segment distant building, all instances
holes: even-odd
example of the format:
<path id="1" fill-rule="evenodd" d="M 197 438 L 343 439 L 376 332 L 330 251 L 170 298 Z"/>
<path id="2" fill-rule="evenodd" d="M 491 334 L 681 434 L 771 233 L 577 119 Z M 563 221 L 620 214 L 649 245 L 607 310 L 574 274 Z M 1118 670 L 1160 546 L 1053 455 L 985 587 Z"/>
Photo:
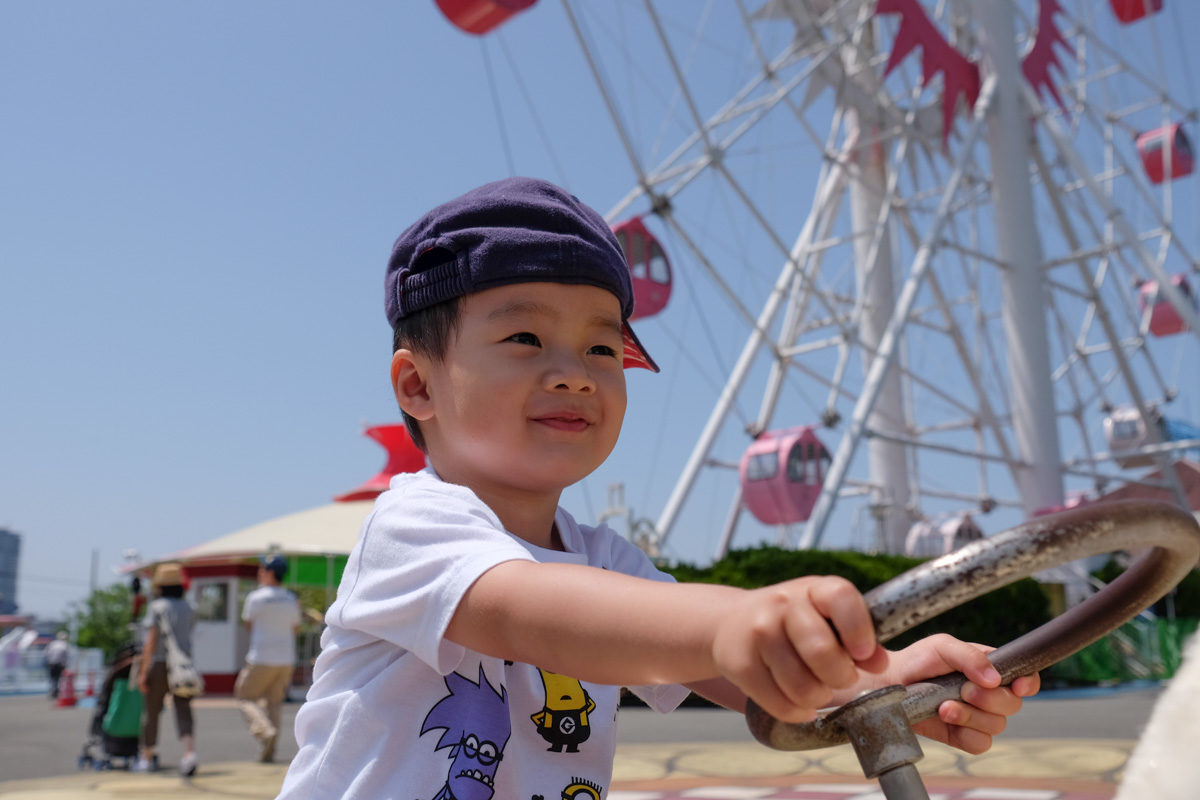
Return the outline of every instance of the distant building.
<path id="1" fill-rule="evenodd" d="M 20 535 L 6 529 L 0 529 L 0 615 L 14 615 L 17 609 L 16 592 L 20 545 Z"/>

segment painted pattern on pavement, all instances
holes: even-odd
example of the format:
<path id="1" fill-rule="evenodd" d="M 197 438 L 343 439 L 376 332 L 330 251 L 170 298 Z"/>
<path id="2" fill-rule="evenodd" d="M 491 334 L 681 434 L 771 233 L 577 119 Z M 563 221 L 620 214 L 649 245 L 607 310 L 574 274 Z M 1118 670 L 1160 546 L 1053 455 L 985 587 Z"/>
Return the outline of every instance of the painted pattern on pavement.
<path id="1" fill-rule="evenodd" d="M 641 791 L 615 790 L 608 793 L 609 800 L 885 800 L 877 784 L 853 784 L 798 783 L 785 787 L 709 786 L 670 791 Z M 1109 800 L 1111 793 L 1064 791 L 1053 789 L 977 788 L 939 790 L 935 788 L 930 791 L 930 800 Z"/>

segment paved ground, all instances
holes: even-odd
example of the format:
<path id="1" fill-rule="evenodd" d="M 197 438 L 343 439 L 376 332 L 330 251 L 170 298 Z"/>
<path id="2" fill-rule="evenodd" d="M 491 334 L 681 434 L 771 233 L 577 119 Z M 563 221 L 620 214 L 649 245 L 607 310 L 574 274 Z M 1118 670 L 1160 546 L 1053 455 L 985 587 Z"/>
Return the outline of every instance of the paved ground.
<path id="1" fill-rule="evenodd" d="M 739 716 L 712 709 L 683 709 L 665 717 L 638 708 L 622 711 L 622 731 L 610 800 L 881 800 L 877 784 L 862 779 L 853 752 L 847 747 L 800 753 L 782 753 L 764 748 L 751 740 Z M 918 766 L 933 800 L 1105 800 L 1112 797 L 1124 764 L 1159 692 L 1153 688 L 1080 694 L 1049 694 L 1029 702 L 989 753 L 975 757 L 923 741 L 926 756 Z M 0 697 L 0 800 L 65 800 L 69 798 L 140 798 L 146 800 L 183 797 L 273 798 L 287 766 L 254 763 L 255 746 L 231 700 L 207 697 L 197 703 L 196 715 L 201 767 L 194 781 L 185 781 L 169 770 L 155 775 L 77 771 L 76 759 L 85 742 L 91 711 L 85 708 L 53 709 L 43 697 Z M 164 720 L 162 755 L 164 765 L 174 767 L 180 753 L 172 722 Z M 296 748 L 289 736 L 279 743 L 279 758 L 290 759 Z M 285 715 L 289 725 L 298 705 L 288 704 Z"/>

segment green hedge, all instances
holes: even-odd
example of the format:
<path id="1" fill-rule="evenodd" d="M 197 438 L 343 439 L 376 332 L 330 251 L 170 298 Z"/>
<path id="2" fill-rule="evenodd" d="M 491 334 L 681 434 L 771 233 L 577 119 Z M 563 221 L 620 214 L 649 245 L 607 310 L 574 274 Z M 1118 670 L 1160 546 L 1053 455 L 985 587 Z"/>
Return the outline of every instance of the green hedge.
<path id="1" fill-rule="evenodd" d="M 744 588 L 756 588 L 807 575 L 835 575 L 845 578 L 863 593 L 919 564 L 923 560 L 887 554 L 871 555 L 853 551 L 789 550 L 771 546 L 762 546 L 732 552 L 706 569 L 684 564 L 664 568 L 681 581 L 716 583 Z M 971 601 L 903 634 L 890 642 L 889 647 L 898 648 L 936 632 L 946 632 L 964 640 L 999 646 L 1039 626 L 1050 619 L 1049 600 L 1037 582 L 1026 578 Z"/>

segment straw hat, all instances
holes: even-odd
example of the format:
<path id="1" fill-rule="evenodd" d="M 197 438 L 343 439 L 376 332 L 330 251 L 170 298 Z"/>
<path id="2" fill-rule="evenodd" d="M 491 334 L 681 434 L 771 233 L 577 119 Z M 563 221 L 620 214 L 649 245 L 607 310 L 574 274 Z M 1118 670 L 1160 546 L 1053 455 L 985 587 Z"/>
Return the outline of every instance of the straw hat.
<path id="1" fill-rule="evenodd" d="M 184 582 L 182 568 L 180 564 L 176 562 L 169 562 L 158 565 L 153 576 L 153 585 L 157 587 L 168 586 L 182 586 Z"/>

